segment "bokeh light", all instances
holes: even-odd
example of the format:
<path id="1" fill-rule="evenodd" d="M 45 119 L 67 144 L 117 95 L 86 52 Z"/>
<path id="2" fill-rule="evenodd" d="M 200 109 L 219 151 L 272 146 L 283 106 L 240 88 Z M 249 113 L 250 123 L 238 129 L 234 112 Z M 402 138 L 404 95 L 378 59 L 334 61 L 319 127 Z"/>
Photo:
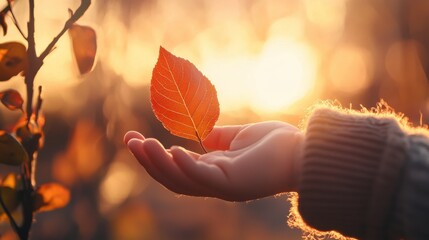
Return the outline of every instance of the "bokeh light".
<path id="1" fill-rule="evenodd" d="M 334 88 L 345 93 L 358 93 L 366 89 L 370 84 L 373 79 L 372 59 L 370 54 L 367 50 L 354 46 L 349 46 L 345 45 L 337 48 L 330 61 L 329 70 L 329 76 Z"/>

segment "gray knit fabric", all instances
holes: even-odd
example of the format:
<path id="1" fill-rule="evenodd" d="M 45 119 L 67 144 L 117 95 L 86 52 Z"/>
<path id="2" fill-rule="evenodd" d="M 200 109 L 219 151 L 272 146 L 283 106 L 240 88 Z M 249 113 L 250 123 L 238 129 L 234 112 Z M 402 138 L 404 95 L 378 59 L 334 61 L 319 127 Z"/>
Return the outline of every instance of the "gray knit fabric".
<path id="1" fill-rule="evenodd" d="M 399 126 L 396 120 L 392 118 L 384 118 L 365 115 L 341 113 L 331 109 L 317 109 L 310 117 L 306 132 L 306 137 L 302 162 L 302 173 L 299 190 L 299 212 L 307 224 L 322 231 L 335 230 L 347 236 L 363 239 L 387 239 L 392 230 L 388 229 L 394 225 L 392 220 L 396 216 L 394 209 L 399 209 L 397 201 L 399 191 L 402 181 L 406 155 L 409 149 L 409 139 Z M 429 183 L 429 171 L 427 177 Z"/>
<path id="2" fill-rule="evenodd" d="M 397 207 L 397 213 L 398 222 L 402 224 L 397 226 L 401 228 L 406 239 L 418 240 L 429 239 L 429 140 L 426 136 L 416 135 L 410 136 L 410 149 L 408 152 L 408 160 L 405 165 L 404 176 L 400 191 L 398 194 L 399 203 Z"/>

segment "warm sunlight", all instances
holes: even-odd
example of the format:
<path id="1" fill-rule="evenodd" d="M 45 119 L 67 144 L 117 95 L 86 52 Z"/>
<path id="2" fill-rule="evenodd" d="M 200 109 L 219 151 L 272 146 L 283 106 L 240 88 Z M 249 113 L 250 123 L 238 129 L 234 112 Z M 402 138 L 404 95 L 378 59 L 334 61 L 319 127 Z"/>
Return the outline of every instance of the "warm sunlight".
<path id="1" fill-rule="evenodd" d="M 308 0 L 0 0 L 0 165 L 4 166 L 0 171 L 0 240 L 26 239 L 271 239 L 301 240 L 307 238 L 363 239 L 366 232 L 385 236 L 404 232 L 392 225 L 388 216 L 399 215 L 389 211 L 374 212 L 377 218 L 364 218 L 374 209 L 367 202 L 390 207 L 401 195 L 401 175 L 409 176 L 408 170 L 419 171 L 419 155 L 412 152 L 428 148 L 429 110 L 429 1 Z M 367 194 L 385 188 L 388 194 Z M 410 163 L 404 164 L 404 156 L 412 156 Z M 384 152 L 393 152 L 386 161 Z M 374 181 L 387 177 L 392 181 Z"/>
<path id="2" fill-rule="evenodd" d="M 312 15 L 311 21 L 322 23 L 326 26 L 342 22 L 337 20 L 322 21 L 327 15 L 315 14 L 321 6 L 312 4 L 297 5 L 287 11 L 282 8 L 282 1 L 274 1 L 249 3 L 249 9 L 239 1 L 225 9 L 222 1 L 217 3 L 206 1 L 207 7 L 202 7 L 192 2 L 181 3 L 169 2 L 160 2 L 149 4 L 137 12 L 128 22 L 120 21 L 121 13 L 115 10 L 121 7 L 120 3 L 109 2 L 105 12 L 105 19 L 96 27 L 104 30 L 97 32 L 99 48 L 98 57 L 100 65 L 110 70 L 110 75 L 120 77 L 135 88 L 149 83 L 154 65 L 157 59 L 160 44 L 176 55 L 187 59 L 196 65 L 214 84 L 218 93 L 222 111 L 231 111 L 248 108 L 260 113 L 275 113 L 287 111 L 289 107 L 311 92 L 316 81 L 320 55 L 305 38 L 305 19 Z M 79 83 L 77 67 L 72 57 L 70 40 L 67 36 L 58 43 L 58 47 L 46 58 L 45 65 L 38 77 L 39 84 L 44 84 L 48 93 L 50 86 L 63 87 Z M 39 22 L 38 35 L 40 39 L 37 47 L 42 49 L 62 26 L 58 24 L 67 18 L 66 9 L 75 7 L 76 1 L 68 1 L 55 4 L 55 8 L 65 10 L 53 12 L 49 19 Z M 97 11 L 87 13 L 84 22 L 97 17 Z M 48 14 L 46 9 L 38 9 L 38 14 Z M 298 10 L 302 7 L 306 7 L 307 12 Z M 340 5 L 332 5 L 334 12 L 338 12 L 335 6 Z M 182 24 L 176 23 L 179 18 Z M 16 12 L 23 18 L 21 12 Z"/>
<path id="3" fill-rule="evenodd" d="M 38 74 L 37 80 L 37 84 L 42 84 L 48 92 L 50 87 L 54 86 L 55 90 L 58 90 L 57 87 L 64 87 L 78 83 L 78 72 L 77 65 L 73 59 L 72 50 L 68 33 L 66 33 L 59 41 L 54 49 L 44 61 L 44 66 Z M 47 4 L 51 7 L 47 8 L 35 8 L 35 13 L 36 17 L 43 16 L 49 16 L 45 18 L 41 17 L 36 20 L 36 29 L 35 34 L 38 41 L 36 47 L 38 53 L 42 52 L 55 36 L 63 28 L 63 23 L 69 17 L 68 9 L 74 9 L 78 6 L 80 1 L 73 0 L 57 1 L 41 0 L 37 3 L 42 5 Z M 24 24 L 27 20 L 28 3 L 25 1 L 16 1 L 15 6 L 15 14 L 22 24 L 22 28 L 26 29 Z M 16 28 L 10 26 L 8 32 L 10 33 L 2 39 L 7 40 L 12 39 L 21 42 L 26 42 L 20 35 Z M 94 20 L 96 13 L 95 11 L 90 11 L 81 18 L 83 25 L 90 23 L 95 27 Z"/>
<path id="4" fill-rule="evenodd" d="M 329 77 L 333 87 L 339 91 L 347 93 L 354 93 L 362 91 L 366 89 L 371 83 L 373 73 L 373 69 L 371 69 L 371 61 L 372 59 L 370 54 L 367 50 L 354 46 L 350 46 L 347 45 L 343 46 L 338 46 L 338 48 L 331 59 L 329 67 Z M 344 81 L 344 79 L 348 79 L 348 81 Z"/>
<path id="5" fill-rule="evenodd" d="M 116 9 L 121 7 L 119 3 L 109 2 L 109 6 L 104 14 L 108 16 L 97 27 L 104 30 L 97 32 L 98 38 L 100 66 L 106 66 L 113 76 L 121 77 L 132 86 L 138 87 L 149 83 L 154 65 L 157 59 L 160 44 L 176 55 L 187 59 L 196 65 L 213 83 L 217 89 L 222 111 L 232 111 L 244 108 L 249 108 L 259 113 L 275 113 L 283 111 L 307 94 L 314 86 L 318 64 L 318 56 L 306 41 L 304 35 L 305 12 L 288 12 L 281 9 L 282 1 L 269 1 L 265 3 L 254 3 L 250 11 L 245 8 L 246 4 L 234 4 L 225 9 L 222 3 L 206 2 L 207 9 L 190 2 L 183 3 L 163 2 L 146 6 L 128 22 L 118 20 L 122 17 Z M 76 63 L 72 57 L 70 40 L 66 34 L 45 62 L 45 66 L 38 76 L 38 83 L 45 85 L 45 90 L 49 93 L 51 86 L 66 87 L 80 82 Z M 75 7 L 76 1 L 69 0 L 61 3 L 52 3 L 55 9 L 65 9 L 61 11 L 50 12 L 46 9 L 38 9 L 37 14 L 50 15 L 48 19 L 39 21 L 37 34 L 39 38 L 38 49 L 39 53 L 46 46 L 58 30 L 62 27 L 61 23 L 67 18 L 67 9 Z M 82 21 L 83 23 L 96 17 L 96 11 L 88 13 Z M 26 18 L 23 12 L 18 11 L 19 18 Z M 18 35 L 15 29 L 11 29 L 13 37 Z M 182 23 L 177 25 L 179 17 Z"/>
<path id="6" fill-rule="evenodd" d="M 296 42 L 283 39 L 274 39 L 267 42 L 264 47 L 257 64 L 254 75 L 251 80 L 250 94 L 254 96 L 249 103 L 260 111 L 277 111 L 282 110 L 294 103 L 301 98 L 308 94 L 313 86 L 316 76 L 316 59 L 314 54 L 306 45 Z"/>
<path id="7" fill-rule="evenodd" d="M 220 3 L 206 2 L 210 7 L 202 8 L 188 2 L 181 4 L 162 2 L 150 6 L 130 22 L 128 31 L 123 23 L 117 20 L 117 12 L 108 12 L 109 17 L 104 23 L 105 46 L 111 50 L 102 53 L 115 74 L 123 77 L 130 85 L 139 86 L 149 83 L 153 67 L 156 62 L 160 44 L 177 56 L 187 59 L 196 65 L 196 67 L 211 80 L 217 90 L 222 111 L 232 111 L 244 108 L 249 108 L 259 113 L 275 113 L 287 111 L 287 107 L 295 103 L 311 91 L 314 86 L 318 64 L 318 56 L 304 37 L 305 13 L 296 12 L 283 16 L 286 12 L 280 9 L 281 2 L 271 1 L 265 5 L 255 4 L 250 12 L 245 9 L 245 4 L 230 5 L 225 9 Z M 179 18 L 182 24 L 176 23 Z"/>
<path id="8" fill-rule="evenodd" d="M 218 91 L 219 98 L 222 109 L 227 110 L 233 110 L 242 107 L 249 107 L 259 112 L 275 112 L 283 110 L 301 98 L 310 91 L 314 84 L 317 64 L 315 56 L 306 45 L 286 39 L 272 39 L 266 43 L 259 54 L 251 55 L 244 57 L 226 58 L 213 60 L 209 59 L 203 65 L 202 70 L 211 80 L 215 85 Z"/>

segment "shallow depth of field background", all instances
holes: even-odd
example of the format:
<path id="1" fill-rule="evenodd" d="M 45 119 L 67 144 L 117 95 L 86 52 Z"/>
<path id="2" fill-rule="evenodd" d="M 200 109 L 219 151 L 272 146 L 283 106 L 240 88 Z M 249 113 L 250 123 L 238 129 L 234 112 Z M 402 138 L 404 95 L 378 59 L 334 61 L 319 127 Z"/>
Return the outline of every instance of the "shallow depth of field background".
<path id="1" fill-rule="evenodd" d="M 159 138 L 166 146 L 181 145 L 200 152 L 199 144 L 171 136 L 155 118 L 151 110 L 148 86 L 160 45 L 175 54 L 191 61 L 210 79 L 217 88 L 221 111 L 218 124 L 238 124 L 267 120 L 283 120 L 297 125 L 304 116 L 307 108 L 319 100 L 335 99 L 344 106 L 359 109 L 362 105 L 368 108 L 373 107 L 381 97 L 394 109 L 407 115 L 414 124 L 426 123 L 428 118 L 428 53 L 429 33 L 426 18 L 429 13 L 429 2 L 425 0 L 331 0 L 327 1 L 311 0 L 122 0 L 94 0 L 88 12 L 79 23 L 94 26 L 98 35 L 97 65 L 92 73 L 79 77 L 70 52 L 71 48 L 67 34 L 47 59 L 36 81 L 36 85 L 44 85 L 44 109 L 46 117 L 46 143 L 39 156 L 38 182 L 58 181 L 72 189 L 72 199 L 67 208 L 37 215 L 32 232 L 33 239 L 151 239 L 218 240 L 301 239 L 299 230 L 289 229 L 286 222 L 289 206 L 284 195 L 245 203 L 230 203 L 214 199 L 192 198 L 171 193 L 152 180 L 122 144 L 122 137 L 127 130 L 138 130 L 147 136 Z M 36 2 L 37 46 L 41 50 L 61 28 L 68 15 L 67 8 L 76 9 L 79 0 L 56 1 L 40 0 Z M 20 115 L 1 109 L 0 122 L 3 128 L 14 122 Z M 27 0 L 17 1 L 15 11 L 24 27 L 26 20 Z M 19 77 L 7 83 L 1 83 L 1 88 L 12 86 L 24 91 L 24 83 Z M 21 40 L 14 28 L 10 25 L 10 34 L 1 40 Z"/>

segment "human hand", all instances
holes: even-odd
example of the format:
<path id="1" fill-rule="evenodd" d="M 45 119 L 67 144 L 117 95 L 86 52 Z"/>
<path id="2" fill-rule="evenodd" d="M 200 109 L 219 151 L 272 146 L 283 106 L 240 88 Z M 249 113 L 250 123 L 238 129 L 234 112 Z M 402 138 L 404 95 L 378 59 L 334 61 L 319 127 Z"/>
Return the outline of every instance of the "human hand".
<path id="1" fill-rule="evenodd" d="M 185 195 L 214 197 L 231 201 L 244 201 L 268 196 L 283 192 L 296 191 L 300 168 L 300 157 L 304 136 L 296 127 L 283 122 L 269 121 L 252 124 L 231 126 L 216 126 L 203 142 L 204 146 L 215 150 L 204 154 L 200 154 L 175 146 L 166 150 L 158 140 L 151 138 L 145 139 L 143 135 L 133 131 L 128 132 L 124 137 L 124 141 L 130 150 L 151 176 L 171 191 Z"/>

